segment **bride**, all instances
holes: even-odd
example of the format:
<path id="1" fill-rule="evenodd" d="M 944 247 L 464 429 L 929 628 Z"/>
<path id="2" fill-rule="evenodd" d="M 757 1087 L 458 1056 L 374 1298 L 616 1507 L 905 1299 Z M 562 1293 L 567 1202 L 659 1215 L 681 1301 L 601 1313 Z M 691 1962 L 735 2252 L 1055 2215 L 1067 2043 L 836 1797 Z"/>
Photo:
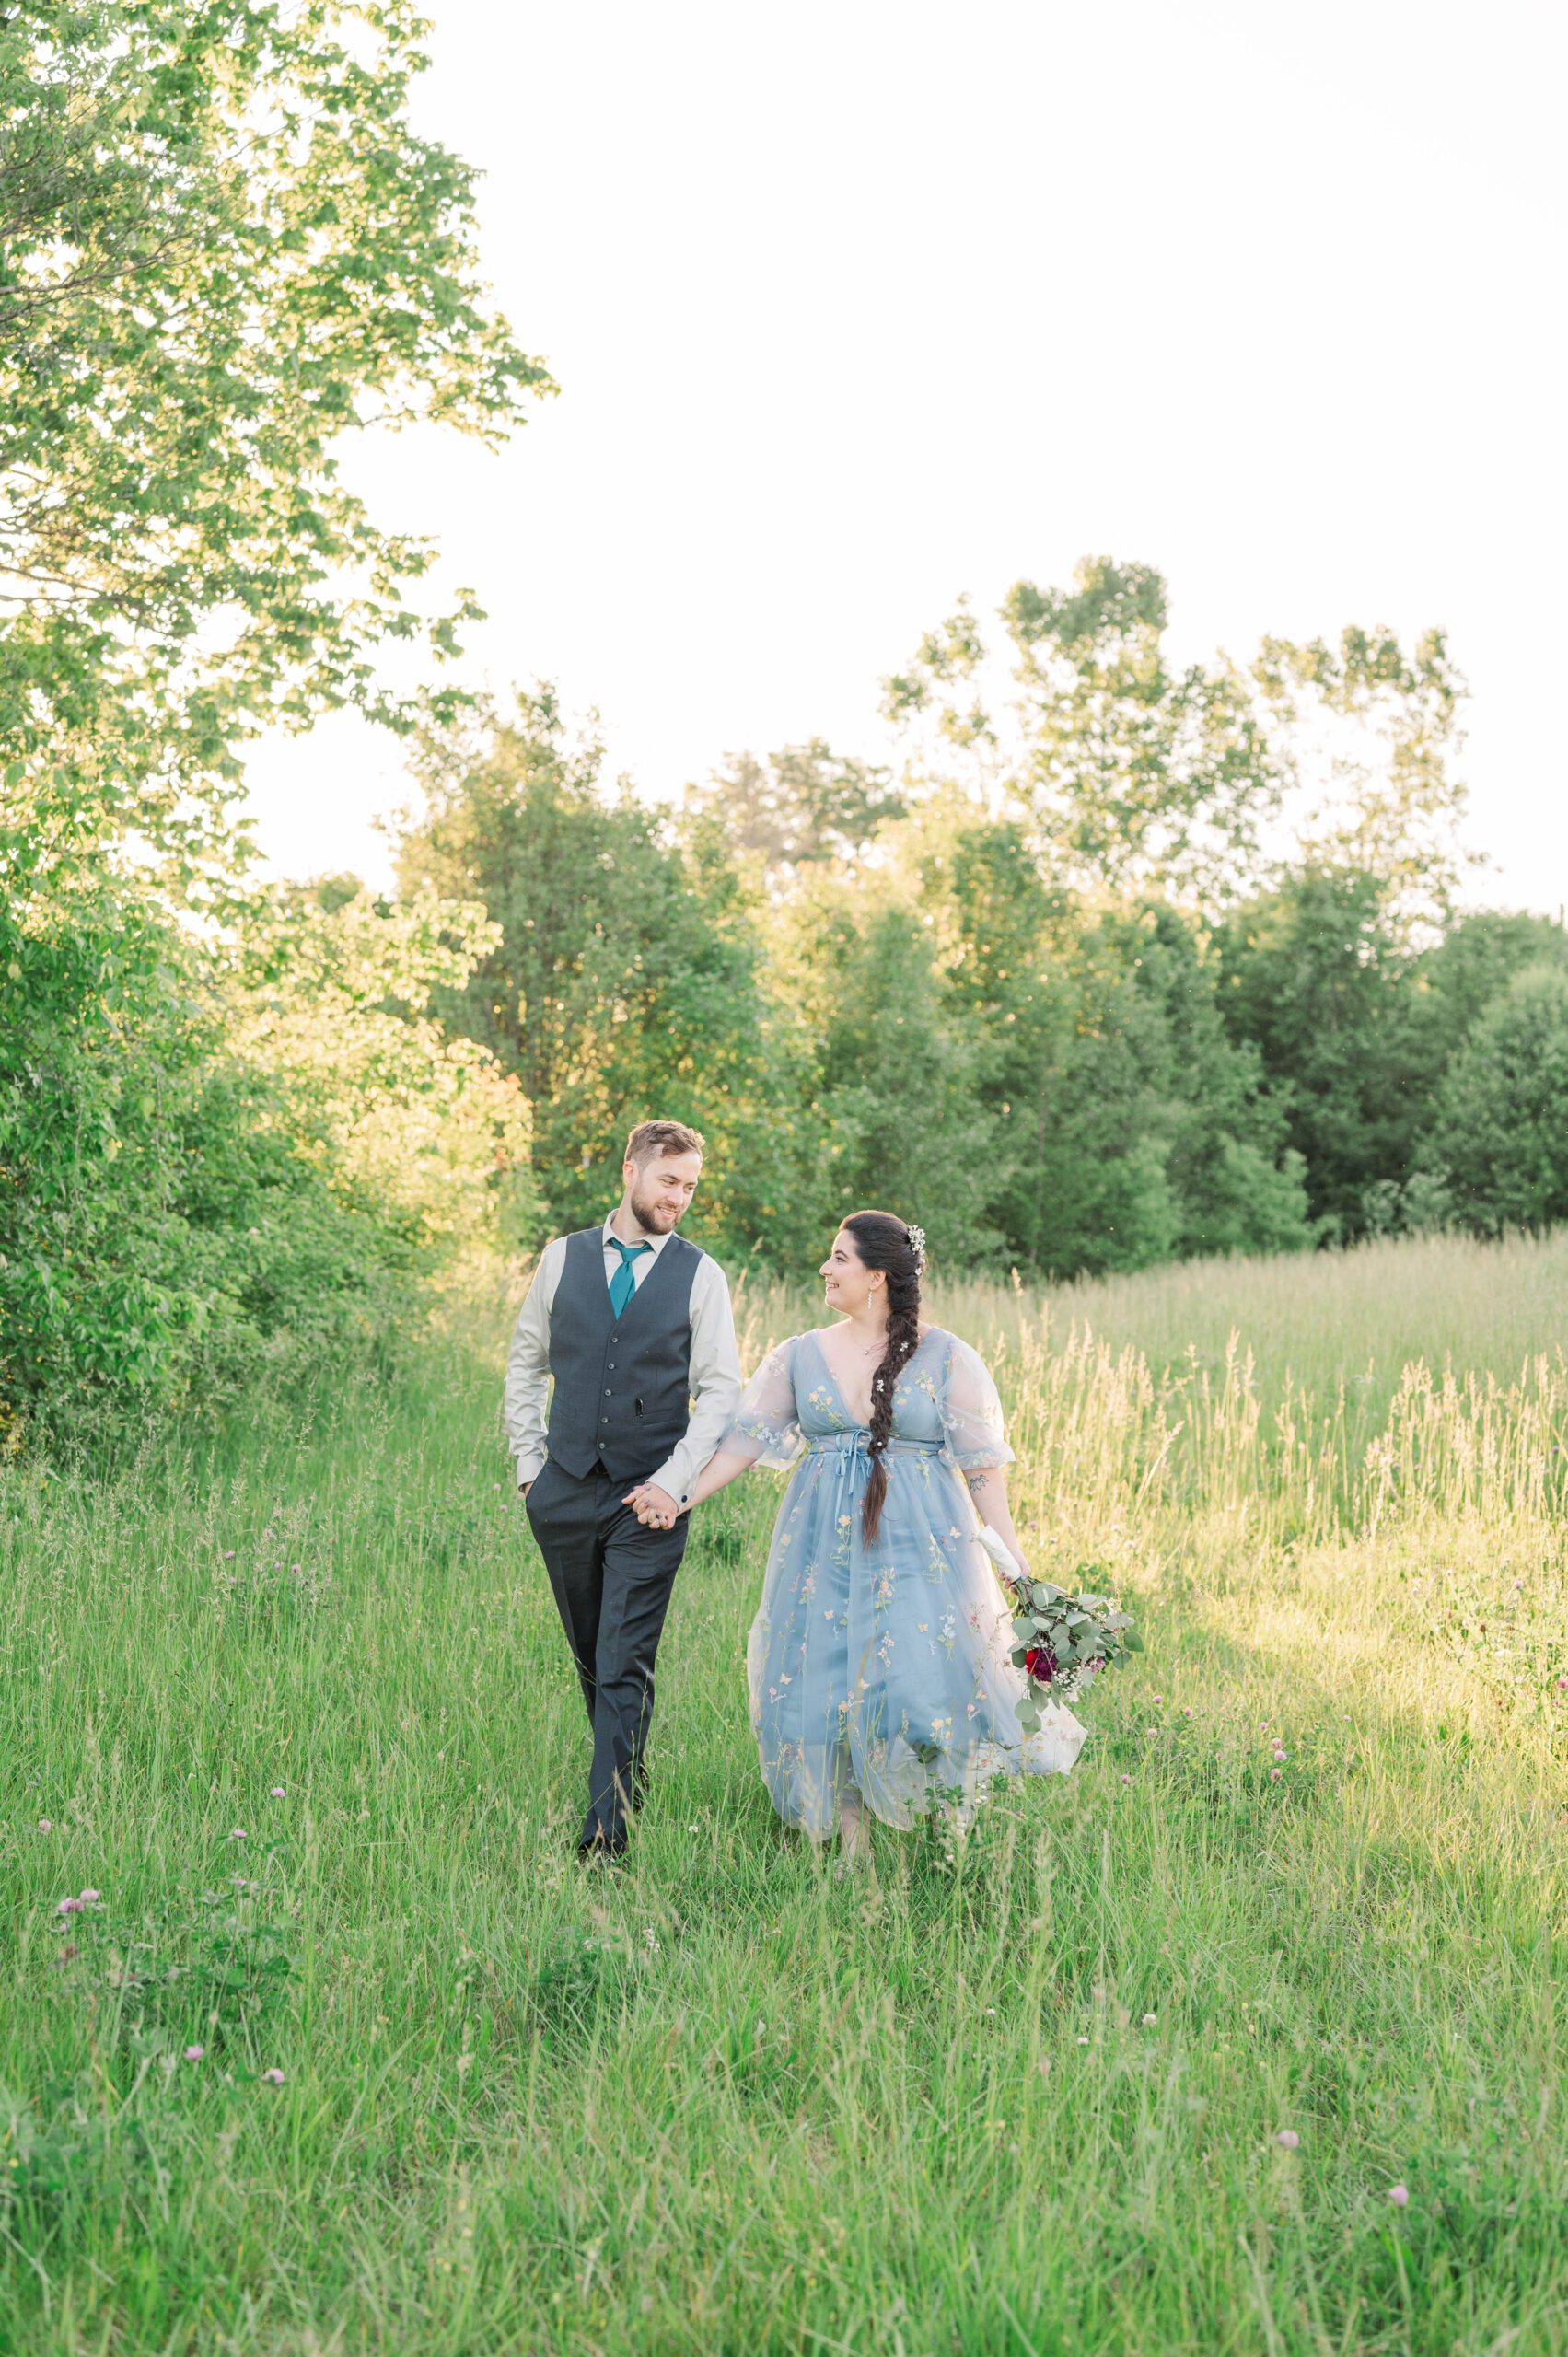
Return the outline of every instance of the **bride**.
<path id="1" fill-rule="evenodd" d="M 1027 1683 L 1009 1659 L 1011 1614 L 978 1532 L 987 1523 L 1023 1566 L 1002 1471 L 1014 1456 L 1003 1438 L 998 1393 L 978 1353 L 951 1332 L 920 1320 L 923 1234 L 883 1211 L 860 1211 L 845 1218 L 821 1270 L 828 1305 L 841 1322 L 784 1341 L 764 1359 L 690 1500 L 694 1506 L 757 1462 L 795 1470 L 780 1506 L 748 1655 L 750 1710 L 765 1780 L 779 1817 L 820 1842 L 838 1826 L 846 1857 L 864 1857 L 869 1845 L 865 1811 L 902 1829 L 921 1811 L 958 1799 L 961 1821 L 995 1774 L 1072 1770 L 1086 1731 L 1065 1708 L 1045 1710 L 1039 1733 L 1024 1736 L 1016 1714 Z"/>

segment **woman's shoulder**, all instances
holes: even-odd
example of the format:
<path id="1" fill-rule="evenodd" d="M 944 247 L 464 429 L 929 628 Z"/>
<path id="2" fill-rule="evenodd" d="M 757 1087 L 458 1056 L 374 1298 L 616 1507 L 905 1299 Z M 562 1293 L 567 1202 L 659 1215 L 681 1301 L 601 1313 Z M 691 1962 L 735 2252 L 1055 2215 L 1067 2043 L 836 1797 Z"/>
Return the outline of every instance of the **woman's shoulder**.
<path id="1" fill-rule="evenodd" d="M 987 1362 L 978 1349 L 962 1336 L 944 1328 L 933 1326 L 922 1336 L 922 1342 L 931 1342 L 945 1372 L 949 1376 L 959 1371 L 971 1376 L 977 1373 L 989 1376 Z"/>
<path id="2" fill-rule="evenodd" d="M 936 1324 L 928 1324 L 922 1327 L 917 1348 L 930 1345 L 945 1359 L 954 1352 L 966 1350 L 970 1347 L 953 1331 Z"/>
<path id="3" fill-rule="evenodd" d="M 790 1360 L 802 1345 L 814 1342 L 820 1344 L 825 1337 L 835 1330 L 833 1327 L 807 1329 L 781 1340 L 770 1347 L 767 1356 L 771 1359 L 783 1362 Z"/>

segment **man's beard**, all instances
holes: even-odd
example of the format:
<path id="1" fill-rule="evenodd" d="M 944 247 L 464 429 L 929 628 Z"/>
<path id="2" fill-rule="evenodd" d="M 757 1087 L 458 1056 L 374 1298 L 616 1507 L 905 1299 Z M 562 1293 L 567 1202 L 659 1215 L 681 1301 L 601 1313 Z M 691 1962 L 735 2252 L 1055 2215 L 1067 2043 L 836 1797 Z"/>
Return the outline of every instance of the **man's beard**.
<path id="1" fill-rule="evenodd" d="M 630 1198 L 630 1208 L 633 1217 L 645 1233 L 653 1235 L 670 1233 L 678 1224 L 680 1213 L 671 1214 L 633 1190 Z"/>

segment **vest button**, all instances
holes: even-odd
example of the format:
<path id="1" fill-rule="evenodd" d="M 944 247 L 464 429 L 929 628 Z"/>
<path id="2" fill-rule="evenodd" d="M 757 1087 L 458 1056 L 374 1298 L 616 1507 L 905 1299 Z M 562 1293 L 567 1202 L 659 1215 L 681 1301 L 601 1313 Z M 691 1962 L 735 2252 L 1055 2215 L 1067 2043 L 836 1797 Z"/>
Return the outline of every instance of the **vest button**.
<path id="1" fill-rule="evenodd" d="M 611 1388 L 606 1387 L 604 1395 L 607 1399 L 612 1396 Z"/>

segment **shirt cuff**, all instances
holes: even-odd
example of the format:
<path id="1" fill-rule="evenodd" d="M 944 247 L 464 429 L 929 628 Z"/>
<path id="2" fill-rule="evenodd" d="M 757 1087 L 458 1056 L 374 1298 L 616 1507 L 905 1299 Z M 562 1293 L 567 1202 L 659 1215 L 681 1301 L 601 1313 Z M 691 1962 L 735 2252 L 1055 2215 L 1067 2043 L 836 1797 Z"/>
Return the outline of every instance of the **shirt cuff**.
<path id="1" fill-rule="evenodd" d="M 679 1457 L 673 1457 L 650 1478 L 652 1483 L 663 1489 L 677 1501 L 679 1506 L 686 1508 L 696 1476 L 683 1481 Z"/>
<path id="2" fill-rule="evenodd" d="M 518 1489 L 532 1482 L 542 1470 L 548 1459 L 548 1451 L 540 1450 L 536 1453 L 529 1451 L 527 1456 L 519 1456 L 517 1460 L 517 1478 Z"/>

